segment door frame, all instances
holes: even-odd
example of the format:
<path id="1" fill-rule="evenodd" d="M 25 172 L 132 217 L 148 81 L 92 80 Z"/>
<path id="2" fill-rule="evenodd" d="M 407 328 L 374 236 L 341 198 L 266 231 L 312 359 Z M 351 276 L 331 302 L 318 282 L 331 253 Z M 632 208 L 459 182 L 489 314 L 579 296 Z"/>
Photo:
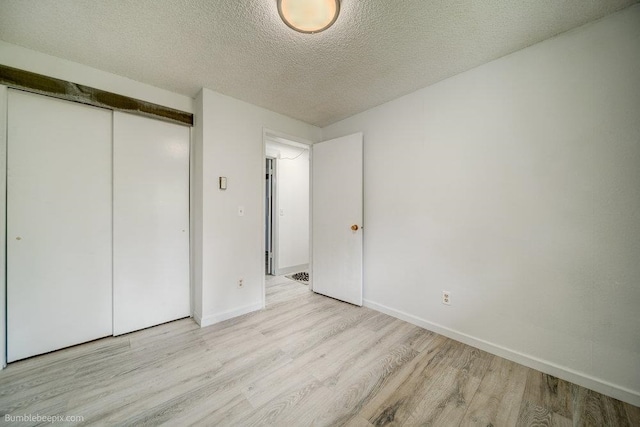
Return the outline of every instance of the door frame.
<path id="1" fill-rule="evenodd" d="M 309 153 L 309 252 L 309 268 L 311 269 L 312 256 L 311 249 L 312 240 L 311 225 L 312 216 L 311 203 L 313 189 L 311 181 L 312 173 L 312 150 L 313 142 L 309 140 L 264 127 L 263 128 L 262 159 L 262 180 L 266 174 L 266 163 L 267 153 L 266 148 L 268 139 L 269 140 L 297 147 L 308 149 Z M 261 247 L 265 249 L 266 243 L 266 226 L 265 222 L 266 214 L 265 202 L 266 198 L 266 186 L 261 184 L 262 190 L 262 196 L 261 200 L 263 229 L 261 235 Z M 266 308 L 266 274 L 262 274 L 262 308 Z M 272 239 L 272 244 L 274 255 L 275 265 L 278 266 L 276 253 L 278 249 L 278 237 Z M 273 228 L 273 233 L 277 235 L 279 219 L 279 215 L 276 213 Z M 279 212 L 277 189 L 274 192 L 276 201 L 275 212 Z M 278 164 L 276 158 L 275 177 L 277 183 Z M 313 290 L 311 281 L 308 289 Z M 260 262 L 264 263 L 264 259 Z"/>
<path id="2" fill-rule="evenodd" d="M 7 168 L 7 134 L 8 130 L 7 126 L 8 100 L 8 87 L 4 85 L 0 85 L 0 229 L 2 230 L 0 234 L 0 370 L 6 367 L 7 347 L 6 300 L 7 287 L 6 286 L 6 190 Z"/>
<path id="3" fill-rule="evenodd" d="M 276 247 L 276 241 L 273 236 L 277 236 L 276 229 L 276 217 L 275 212 L 277 212 L 276 201 L 277 203 L 276 188 L 276 158 L 271 156 L 267 153 L 265 158 L 268 164 L 270 160 L 271 172 L 269 182 L 270 187 L 268 192 L 265 185 L 265 215 L 264 214 L 265 225 L 265 251 L 267 248 L 266 243 L 269 243 L 270 260 L 268 262 L 269 271 L 264 274 L 272 274 L 277 270 Z M 270 209 L 270 215 L 267 219 L 268 211 L 267 204 Z M 265 174 L 266 176 L 268 172 L 267 168 Z M 270 194 L 269 198 L 266 197 L 267 194 Z"/>

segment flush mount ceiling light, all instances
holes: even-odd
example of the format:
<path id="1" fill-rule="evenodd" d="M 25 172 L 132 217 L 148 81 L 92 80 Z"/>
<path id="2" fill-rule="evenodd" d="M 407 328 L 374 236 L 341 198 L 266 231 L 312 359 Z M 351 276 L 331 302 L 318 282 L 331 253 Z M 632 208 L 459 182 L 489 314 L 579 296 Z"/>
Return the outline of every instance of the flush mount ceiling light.
<path id="1" fill-rule="evenodd" d="M 303 33 L 315 33 L 323 31 L 330 27 L 336 20 L 339 14 L 340 8 L 340 0 L 277 0 L 278 10 L 281 17 L 285 24 L 296 31 Z"/>

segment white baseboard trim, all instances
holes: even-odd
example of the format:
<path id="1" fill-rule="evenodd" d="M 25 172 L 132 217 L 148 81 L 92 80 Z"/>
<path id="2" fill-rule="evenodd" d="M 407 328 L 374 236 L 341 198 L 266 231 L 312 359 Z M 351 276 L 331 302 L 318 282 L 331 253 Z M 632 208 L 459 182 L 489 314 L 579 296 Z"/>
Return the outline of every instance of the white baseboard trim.
<path id="1" fill-rule="evenodd" d="M 309 263 L 305 264 L 289 267 L 278 269 L 275 272 L 277 276 L 282 275 L 291 274 L 303 271 L 308 271 L 309 269 Z"/>
<path id="2" fill-rule="evenodd" d="M 202 316 L 200 313 L 194 312 L 192 318 L 193 316 L 194 321 L 200 326 L 202 326 Z"/>
<path id="3" fill-rule="evenodd" d="M 208 326 L 236 317 L 255 311 L 261 310 L 263 307 L 263 303 L 259 302 L 246 306 L 224 312 L 223 313 L 207 315 L 197 318 L 194 313 L 194 318 L 198 324 L 202 327 Z"/>
<path id="4" fill-rule="evenodd" d="M 364 306 L 391 316 L 463 343 L 523 365 L 581 386 L 636 406 L 640 406 L 640 392 L 632 390 L 550 362 L 483 340 L 423 319 L 415 316 L 369 300 L 364 300 Z"/>

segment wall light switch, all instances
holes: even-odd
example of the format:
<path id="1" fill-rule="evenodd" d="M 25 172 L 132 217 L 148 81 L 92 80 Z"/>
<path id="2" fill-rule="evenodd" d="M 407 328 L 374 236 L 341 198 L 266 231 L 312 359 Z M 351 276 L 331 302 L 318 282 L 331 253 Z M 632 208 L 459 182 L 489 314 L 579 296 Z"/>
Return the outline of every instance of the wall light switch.
<path id="1" fill-rule="evenodd" d="M 280 209 L 279 211 L 279 215 L 282 216 L 284 216 L 284 209 Z"/>
<path id="2" fill-rule="evenodd" d="M 243 206 L 238 206 L 238 216 L 244 216 L 245 210 Z"/>
<path id="3" fill-rule="evenodd" d="M 219 189 L 222 190 L 226 190 L 227 188 L 227 177 L 219 177 Z"/>

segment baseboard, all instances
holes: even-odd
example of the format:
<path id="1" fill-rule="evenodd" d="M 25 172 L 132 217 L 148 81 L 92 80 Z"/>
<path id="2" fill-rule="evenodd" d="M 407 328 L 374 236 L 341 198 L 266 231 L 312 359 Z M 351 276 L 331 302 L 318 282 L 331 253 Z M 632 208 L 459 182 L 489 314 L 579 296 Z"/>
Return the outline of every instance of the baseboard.
<path id="1" fill-rule="evenodd" d="M 291 274 L 303 271 L 308 271 L 309 269 L 309 263 L 305 264 L 289 267 L 278 269 L 275 272 L 277 276 L 282 275 Z"/>
<path id="2" fill-rule="evenodd" d="M 200 326 L 202 326 L 202 316 L 200 313 L 194 312 L 192 318 L 193 316 L 194 321 Z"/>
<path id="3" fill-rule="evenodd" d="M 383 313 L 455 340 L 531 368 L 573 383 L 636 406 L 640 406 L 640 393 L 585 374 L 560 365 L 519 352 L 501 346 L 428 321 L 415 316 L 369 300 L 364 300 L 364 306 Z"/>
<path id="4" fill-rule="evenodd" d="M 228 311 L 221 313 L 208 315 L 197 318 L 194 313 L 194 318 L 198 324 L 202 327 L 208 326 L 236 317 L 255 311 L 261 310 L 263 307 L 263 302 L 253 304 Z"/>

